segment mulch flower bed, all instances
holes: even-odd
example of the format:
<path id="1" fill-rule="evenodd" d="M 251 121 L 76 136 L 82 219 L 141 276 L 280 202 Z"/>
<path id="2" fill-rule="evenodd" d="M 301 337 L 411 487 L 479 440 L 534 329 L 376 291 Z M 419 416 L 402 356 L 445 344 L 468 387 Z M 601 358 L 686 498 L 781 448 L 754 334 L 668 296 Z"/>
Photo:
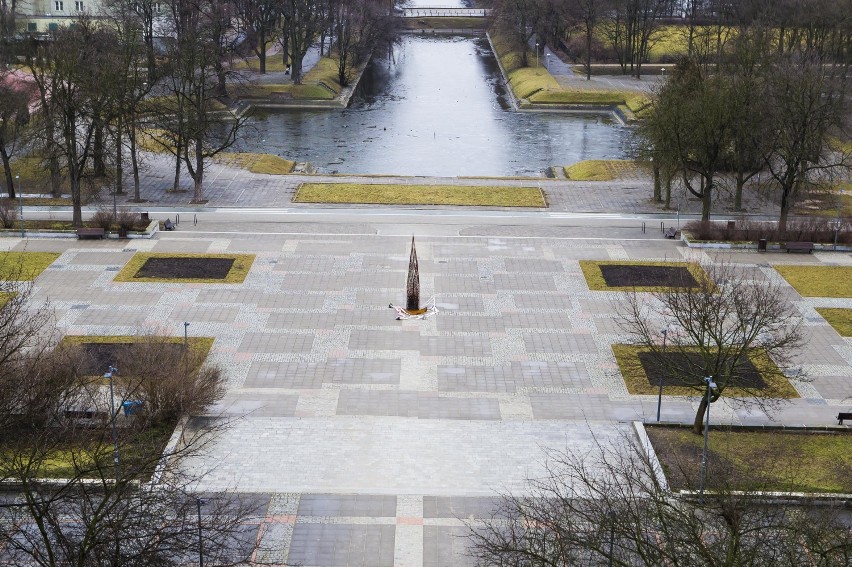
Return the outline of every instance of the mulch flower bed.
<path id="1" fill-rule="evenodd" d="M 116 366 L 120 370 L 122 362 L 132 356 L 133 350 L 137 345 L 133 343 L 99 343 L 82 343 L 81 347 L 84 353 L 83 370 L 86 375 L 100 375 L 106 373 L 110 366 Z M 172 354 L 184 349 L 183 343 L 173 343 L 163 342 L 158 344 L 158 348 L 171 351 L 165 358 L 170 359 Z"/>
<path id="2" fill-rule="evenodd" d="M 664 356 L 668 362 L 669 373 L 658 362 L 650 352 L 639 352 L 638 357 L 648 381 L 651 386 L 658 386 L 662 375 L 663 387 L 672 386 L 704 386 L 703 376 L 681 374 L 673 376 L 669 372 L 673 369 L 695 367 L 700 363 L 701 357 L 699 353 L 690 354 L 678 352 L 666 352 Z M 750 359 L 741 360 L 737 368 L 736 386 L 753 389 L 763 389 L 767 387 L 760 373 Z"/>
<path id="3" fill-rule="evenodd" d="M 621 264 L 601 264 L 599 268 L 608 287 L 697 287 L 698 283 L 686 267 Z"/>
<path id="4" fill-rule="evenodd" d="M 156 257 L 147 259 L 133 277 L 140 278 L 185 279 L 225 279 L 230 271 L 234 263 L 234 258 L 213 258 L 201 257 L 197 258 L 175 257 Z"/>

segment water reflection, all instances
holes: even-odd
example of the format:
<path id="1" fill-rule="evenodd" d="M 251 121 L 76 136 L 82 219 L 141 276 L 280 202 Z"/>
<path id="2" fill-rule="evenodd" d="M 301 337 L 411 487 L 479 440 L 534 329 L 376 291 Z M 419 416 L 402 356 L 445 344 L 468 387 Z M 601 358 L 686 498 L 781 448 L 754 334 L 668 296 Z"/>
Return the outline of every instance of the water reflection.
<path id="1" fill-rule="evenodd" d="M 608 119 L 551 113 L 523 113 L 510 111 L 497 65 L 485 39 L 468 37 L 438 38 L 406 36 L 392 53 L 376 56 L 367 70 L 350 108 L 344 111 L 286 111 L 254 114 L 250 123 L 258 130 L 242 141 L 243 149 L 260 150 L 255 144 L 261 139 L 264 151 L 315 164 L 321 172 L 334 172 L 449 176 L 468 175 L 537 175 L 551 165 L 566 165 L 582 159 L 622 157 L 625 129 Z"/>

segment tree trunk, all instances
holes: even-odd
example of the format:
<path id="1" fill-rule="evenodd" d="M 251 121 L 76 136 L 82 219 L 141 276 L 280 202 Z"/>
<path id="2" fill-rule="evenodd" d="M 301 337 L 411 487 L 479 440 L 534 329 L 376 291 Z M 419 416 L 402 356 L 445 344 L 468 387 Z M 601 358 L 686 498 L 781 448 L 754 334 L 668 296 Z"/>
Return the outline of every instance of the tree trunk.
<path id="1" fill-rule="evenodd" d="M 129 134 L 130 151 L 134 188 L 134 202 L 141 202 L 140 191 L 140 181 L 136 141 L 135 117 L 131 122 Z"/>
<path id="2" fill-rule="evenodd" d="M 706 221 L 710 219 L 710 216 L 712 200 L 713 181 L 710 178 L 706 183 L 702 192 L 702 215 L 701 220 Z"/>
<path id="3" fill-rule="evenodd" d="M 258 55 L 259 61 L 259 70 L 260 74 L 266 74 L 266 35 L 265 26 L 260 26 L 259 35 L 258 39 L 259 45 Z"/>
<path id="4" fill-rule="evenodd" d="M 294 57 L 292 61 L 291 74 L 292 80 L 294 84 L 302 84 L 302 61 L 299 57 Z"/>
<path id="5" fill-rule="evenodd" d="M 116 175 L 115 184 L 115 191 L 117 195 L 124 194 L 123 187 L 123 168 L 122 141 L 123 125 L 121 120 L 119 118 L 116 133 L 116 153 L 115 160 L 116 158 L 115 177 Z"/>
<path id="6" fill-rule="evenodd" d="M 180 147 L 176 148 L 175 165 L 175 170 L 173 186 L 172 190 L 176 192 L 179 191 L 180 186 L 181 162 L 180 151 Z"/>
<path id="7" fill-rule="evenodd" d="M 699 404 L 694 421 L 693 426 L 693 433 L 700 435 L 703 433 L 703 428 L 707 406 L 707 396 L 703 395 Z"/>
<path id="8" fill-rule="evenodd" d="M 653 162 L 652 166 L 653 170 L 654 183 L 653 186 L 653 200 L 656 202 L 662 202 L 661 185 L 661 174 L 659 164 L 659 162 Z"/>
<path id="9" fill-rule="evenodd" d="M 194 184 L 194 196 L 192 202 L 195 203 L 203 203 L 203 183 L 204 167 L 203 146 L 200 137 L 195 144 L 195 171 L 193 176 Z"/>
<path id="10" fill-rule="evenodd" d="M 13 200 L 16 196 L 16 188 L 14 184 L 10 162 L 10 158 L 4 147 L 0 147 L 0 155 L 5 173 L 5 178 L 7 189 L 8 197 Z"/>
<path id="11" fill-rule="evenodd" d="M 104 131 L 104 125 L 100 121 L 100 115 L 96 115 L 93 119 L 96 123 L 94 134 L 94 141 L 92 149 L 92 158 L 95 178 L 103 178 L 106 174 L 105 152 Z"/>
<path id="12" fill-rule="evenodd" d="M 742 210 L 742 195 L 745 182 L 745 178 L 742 171 L 738 171 L 736 178 L 736 185 L 734 206 L 734 210 L 738 211 Z"/>
<path id="13" fill-rule="evenodd" d="M 672 178 L 673 176 L 669 174 L 665 174 L 665 185 L 666 189 L 665 194 L 664 209 L 670 209 L 671 201 Z"/>
<path id="14" fill-rule="evenodd" d="M 72 203 L 72 225 L 76 228 L 83 227 L 81 207 L 82 206 L 81 199 L 81 192 L 79 175 L 70 175 Z"/>

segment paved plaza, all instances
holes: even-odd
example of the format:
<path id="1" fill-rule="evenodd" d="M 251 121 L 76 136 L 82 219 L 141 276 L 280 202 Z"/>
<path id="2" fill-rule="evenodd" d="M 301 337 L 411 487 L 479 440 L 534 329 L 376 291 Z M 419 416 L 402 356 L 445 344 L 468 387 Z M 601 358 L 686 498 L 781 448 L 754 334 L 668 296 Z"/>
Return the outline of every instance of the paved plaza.
<path id="1" fill-rule="evenodd" d="M 463 519 L 490 515 L 499 491 L 525 492 L 527 479 L 541 475 L 547 450 L 588 451 L 596 440 L 606 443 L 632 434 L 632 421 L 655 420 L 657 397 L 628 395 L 609 345 L 626 341 L 616 322 L 617 293 L 588 290 L 578 260 L 710 260 L 717 257 L 633 228 L 631 239 L 615 228 L 488 225 L 443 226 L 439 216 L 417 225 L 386 227 L 370 224 L 294 223 L 259 227 L 183 223 L 175 233 L 162 233 L 150 240 L 94 241 L 3 239 L 0 246 L 15 250 L 62 252 L 60 258 L 36 280 L 36 299 L 50 299 L 64 334 L 121 335 L 152 329 L 180 337 L 186 320 L 190 335 L 216 337 L 209 360 L 226 370 L 229 393 L 209 415 L 235 419 L 199 465 L 212 469 L 201 488 L 206 492 L 232 489 L 253 494 L 259 504 L 260 562 L 322 567 L 355 565 L 440 566 L 466 565 Z M 848 411 L 852 392 L 852 343 L 838 335 L 813 309 L 817 307 L 852 307 L 852 299 L 803 298 L 785 284 L 785 294 L 806 321 L 807 347 L 796 362 L 813 381 L 795 384 L 801 398 L 781 406 L 773 415 L 720 402 L 713 405 L 713 423 L 831 426 L 839 410 Z M 244 284 L 115 283 L 116 272 L 137 252 L 253 253 L 257 256 Z M 788 255 L 735 252 L 726 257 L 755 280 L 780 279 L 771 263 L 852 264 L 849 253 Z M 433 297 L 439 312 L 428 319 L 397 321 L 388 304 L 403 304 L 411 232 L 416 232 L 423 301 Z M 662 408 L 663 421 L 691 422 L 699 399 L 665 397 Z"/>

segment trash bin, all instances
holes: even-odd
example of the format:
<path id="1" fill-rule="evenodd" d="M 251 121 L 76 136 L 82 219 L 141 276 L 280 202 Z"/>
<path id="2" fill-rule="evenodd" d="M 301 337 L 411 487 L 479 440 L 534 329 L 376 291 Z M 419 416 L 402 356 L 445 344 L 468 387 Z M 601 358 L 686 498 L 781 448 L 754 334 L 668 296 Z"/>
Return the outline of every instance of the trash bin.
<path id="1" fill-rule="evenodd" d="M 767 239 L 759 239 L 757 242 L 758 248 L 758 252 L 766 252 L 767 250 Z"/>
<path id="2" fill-rule="evenodd" d="M 141 212 L 140 214 L 142 222 L 143 221 L 148 221 L 150 220 L 149 216 L 149 212 Z"/>

